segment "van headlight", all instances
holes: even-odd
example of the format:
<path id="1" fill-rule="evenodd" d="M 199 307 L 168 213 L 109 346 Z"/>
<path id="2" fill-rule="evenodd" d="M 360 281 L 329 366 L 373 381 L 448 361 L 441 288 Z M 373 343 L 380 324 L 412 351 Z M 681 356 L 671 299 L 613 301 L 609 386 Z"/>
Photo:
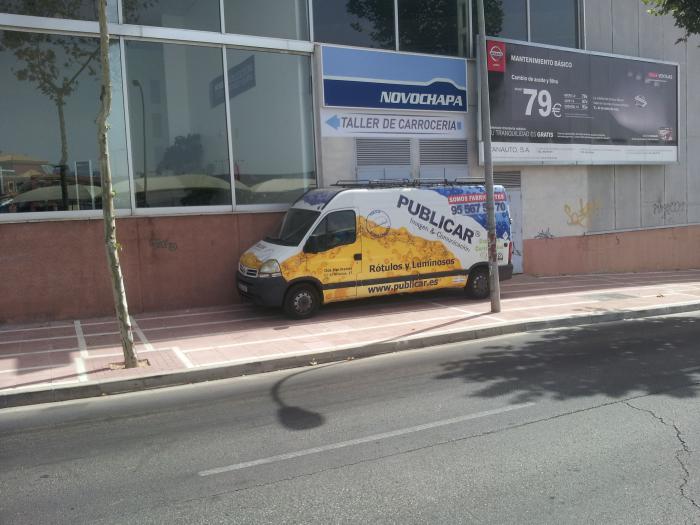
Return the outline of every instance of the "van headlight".
<path id="1" fill-rule="evenodd" d="M 281 269 L 278 261 L 273 259 L 269 259 L 263 263 L 259 269 L 258 274 L 259 277 L 281 277 Z"/>

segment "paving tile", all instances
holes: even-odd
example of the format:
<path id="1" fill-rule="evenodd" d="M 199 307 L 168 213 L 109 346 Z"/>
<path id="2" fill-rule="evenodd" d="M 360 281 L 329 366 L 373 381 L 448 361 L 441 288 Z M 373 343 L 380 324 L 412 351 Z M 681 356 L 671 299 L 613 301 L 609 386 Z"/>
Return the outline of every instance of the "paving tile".
<path id="1" fill-rule="evenodd" d="M 491 316 L 489 300 L 475 301 L 467 298 L 460 291 L 443 291 L 330 304 L 323 308 L 313 320 L 291 321 L 275 309 L 265 309 L 245 304 L 135 315 L 138 326 L 154 350 L 150 352 L 135 332 L 136 348 L 140 358 L 150 359 L 151 367 L 128 370 L 110 370 L 108 364 L 121 361 L 122 353 L 116 322 L 111 318 L 80 320 L 89 357 L 84 360 L 88 378 L 93 381 L 132 377 L 184 369 L 185 365 L 171 349 L 176 346 L 181 349 L 195 366 L 261 358 L 267 356 L 322 351 L 350 345 L 361 345 L 375 341 L 388 341 L 495 325 L 506 322 L 598 313 L 689 302 L 700 299 L 700 270 L 688 271 L 546 277 L 519 276 L 502 284 L 502 313 Z M 28 326 L 0 327 L 0 389 L 16 386 L 24 389 L 29 385 L 74 382 L 79 380 L 75 360 L 81 355 L 72 321 Z"/>
<path id="2" fill-rule="evenodd" d="M 0 347 L 28 339 L 40 339 L 64 337 L 75 337 L 75 331 L 73 326 L 49 327 L 40 326 L 33 329 L 24 329 L 4 330 L 0 329 Z"/>

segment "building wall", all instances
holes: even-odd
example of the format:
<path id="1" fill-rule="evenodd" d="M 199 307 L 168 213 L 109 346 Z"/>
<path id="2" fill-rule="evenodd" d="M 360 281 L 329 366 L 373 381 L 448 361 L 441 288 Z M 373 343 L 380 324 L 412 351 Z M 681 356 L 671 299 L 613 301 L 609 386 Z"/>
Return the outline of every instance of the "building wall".
<path id="1" fill-rule="evenodd" d="M 700 80 L 700 38 L 694 36 L 686 43 L 675 43 L 683 33 L 675 27 L 673 17 L 652 17 L 639 0 L 586 0 L 585 36 L 586 48 L 590 50 L 677 62 L 680 66 L 679 163 L 648 166 L 532 166 L 512 167 L 522 173 L 524 256 L 524 272 L 539 275 L 634 271 L 700 267 L 700 246 L 697 235 L 700 218 L 700 125 L 696 117 L 700 112 L 700 98 L 694 95 L 693 88 Z M 478 166 L 471 166 L 472 173 L 484 173 Z"/>
<path id="2" fill-rule="evenodd" d="M 698 268 L 698 254 L 700 254 L 700 226 L 690 226 L 659 228 L 651 230 L 550 238 L 529 239 L 524 241 L 524 269 L 526 274 L 544 275 L 631 272 L 694 269 Z"/>
<path id="3" fill-rule="evenodd" d="M 129 305 L 131 313 L 227 304 L 240 300 L 235 285 L 235 274 L 240 254 L 263 237 L 278 229 L 281 213 L 262 213 L 258 214 L 229 214 L 153 217 L 130 217 L 117 220 L 119 242 L 123 247 L 121 256 Z M 0 260 L 3 269 L 0 285 L 0 324 L 113 315 L 114 309 L 104 246 L 102 220 L 87 220 L 15 223 L 2 225 L 0 240 Z"/>

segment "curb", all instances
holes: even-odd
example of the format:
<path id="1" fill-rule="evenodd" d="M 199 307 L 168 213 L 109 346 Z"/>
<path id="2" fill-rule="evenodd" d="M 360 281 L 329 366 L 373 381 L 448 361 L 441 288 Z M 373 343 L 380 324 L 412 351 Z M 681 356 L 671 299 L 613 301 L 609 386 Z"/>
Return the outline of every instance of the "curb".
<path id="1" fill-rule="evenodd" d="M 609 322 L 682 313 L 700 310 L 700 302 L 637 310 L 629 310 L 519 322 L 484 328 L 402 339 L 397 341 L 385 341 L 317 353 L 311 352 L 299 355 L 266 359 L 231 365 L 205 367 L 145 376 L 137 378 L 112 380 L 102 382 L 94 381 L 75 385 L 27 390 L 0 395 L 0 409 L 13 407 L 105 396 L 238 377 L 306 366 L 312 363 L 321 364 L 398 352 L 504 335 L 547 329 L 587 325 L 595 323 Z"/>

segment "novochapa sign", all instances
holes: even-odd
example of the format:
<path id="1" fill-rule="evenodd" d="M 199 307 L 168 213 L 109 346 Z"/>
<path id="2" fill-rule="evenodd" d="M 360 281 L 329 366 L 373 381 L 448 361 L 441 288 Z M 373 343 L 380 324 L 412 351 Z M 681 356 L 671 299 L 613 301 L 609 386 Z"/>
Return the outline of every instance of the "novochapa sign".
<path id="1" fill-rule="evenodd" d="M 370 50 L 323 45 L 321 49 L 323 76 L 323 99 L 325 107 L 407 110 L 417 110 L 427 112 L 467 112 L 467 82 L 466 63 L 464 59 L 399 53 L 387 51 Z"/>
<path id="2" fill-rule="evenodd" d="M 487 42 L 487 62 L 492 132 L 492 161 L 503 164 L 640 164 L 677 162 L 678 152 L 678 64 L 552 47 L 490 38 Z M 483 142 L 479 157 L 483 162 Z"/>

